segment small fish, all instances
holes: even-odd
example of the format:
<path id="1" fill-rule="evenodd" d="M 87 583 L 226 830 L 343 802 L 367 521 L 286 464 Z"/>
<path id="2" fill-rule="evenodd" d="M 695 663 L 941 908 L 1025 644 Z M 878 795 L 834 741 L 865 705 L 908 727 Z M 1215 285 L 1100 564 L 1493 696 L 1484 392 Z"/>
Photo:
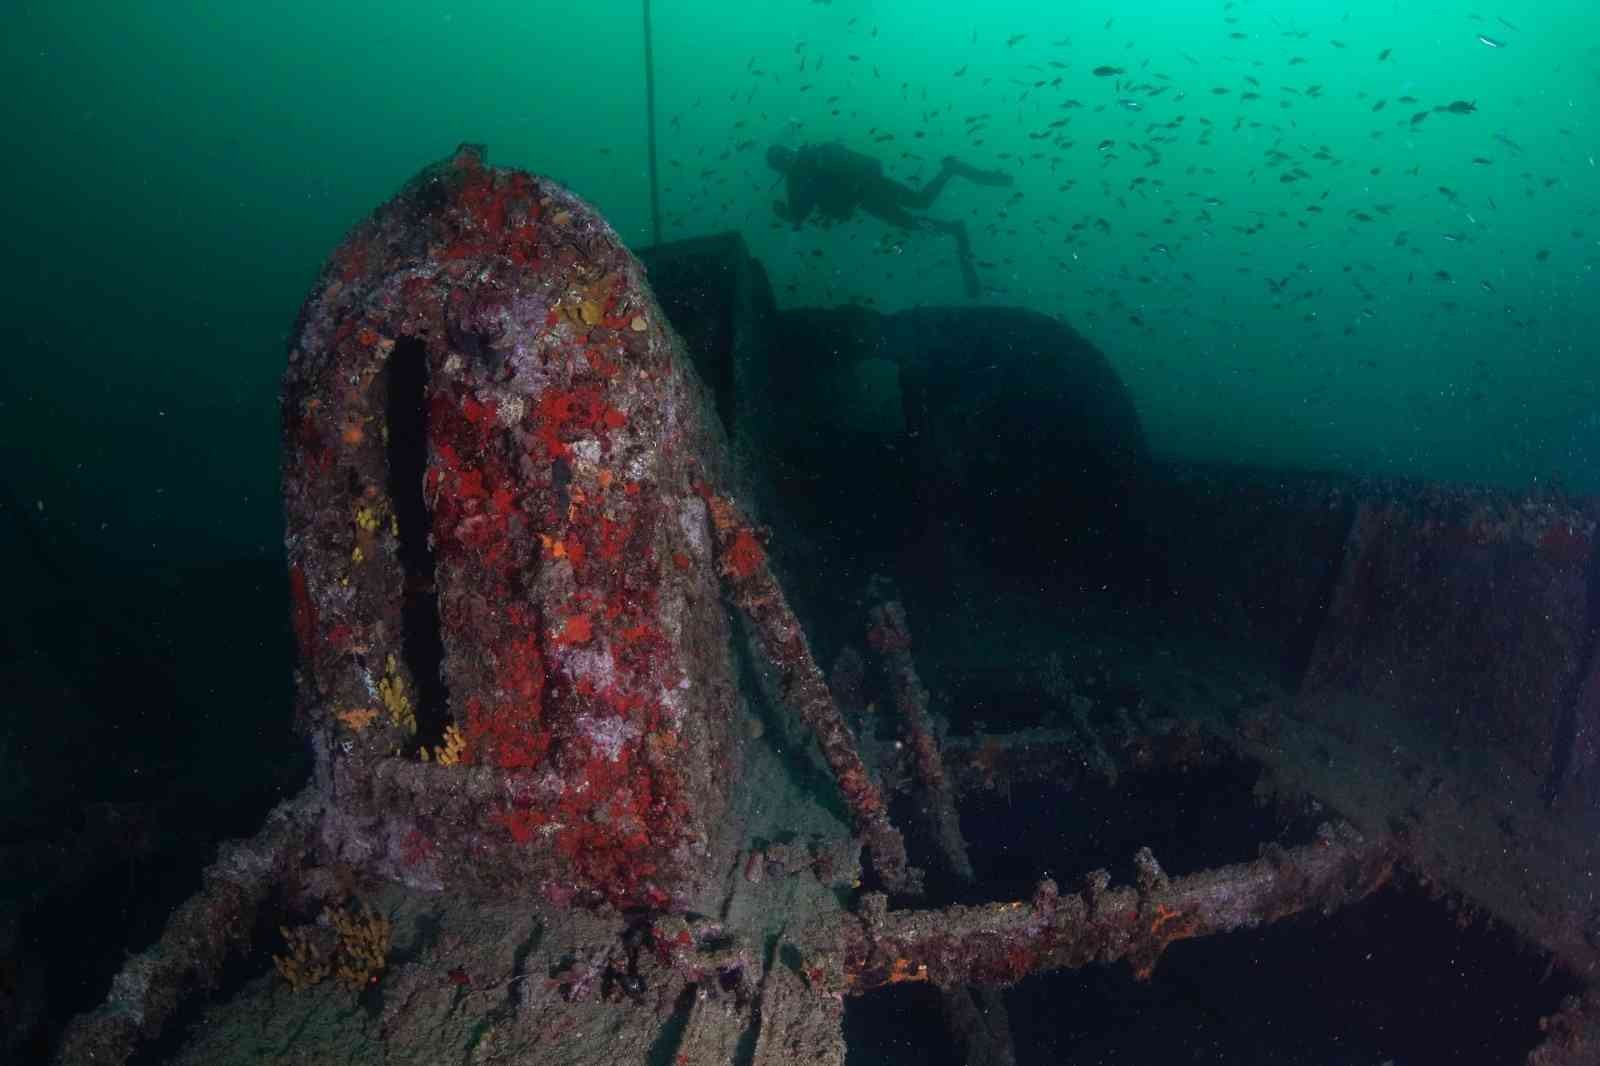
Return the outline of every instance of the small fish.
<path id="1" fill-rule="evenodd" d="M 1477 109 L 1474 101 L 1456 100 L 1446 105 L 1437 105 L 1433 111 L 1440 111 L 1458 115 L 1465 115 L 1474 113 Z"/>
<path id="2" fill-rule="evenodd" d="M 1120 76 L 1125 73 L 1125 69 L 1120 67 L 1105 65 L 1095 67 L 1092 72 L 1094 76 L 1103 78 Z"/>
<path id="3" fill-rule="evenodd" d="M 1385 48 L 1378 53 L 1377 62 L 1382 62 L 1388 59 L 1392 53 L 1392 48 Z"/>
<path id="4" fill-rule="evenodd" d="M 1387 100 L 1385 99 L 1380 99 L 1375 103 L 1373 104 L 1371 109 L 1374 113 L 1380 111 L 1386 106 Z"/>
<path id="5" fill-rule="evenodd" d="M 1120 98 L 1118 101 L 1119 106 L 1126 110 L 1136 112 L 1142 110 L 1144 105 L 1136 99 L 1130 98 Z"/>
<path id="6" fill-rule="evenodd" d="M 1492 49 L 1499 49 L 1504 47 L 1504 42 L 1484 34 L 1479 33 L 1476 38 L 1481 44 Z"/>
<path id="7" fill-rule="evenodd" d="M 1474 156 L 1471 161 L 1474 165 L 1483 166 L 1487 166 L 1492 165 L 1493 160 L 1489 158 L 1481 156 Z"/>
<path id="8" fill-rule="evenodd" d="M 1010 35 L 1005 42 L 1007 47 L 1013 47 L 1026 38 L 1029 34 L 1023 33 Z"/>
<path id="9" fill-rule="evenodd" d="M 952 76 L 958 78 L 963 76 L 968 71 L 968 65 L 963 65 L 954 71 Z"/>
<path id="10" fill-rule="evenodd" d="M 1410 120 L 1410 125 L 1415 126 L 1420 125 L 1429 115 L 1429 111 L 1420 111 L 1413 114 Z"/>

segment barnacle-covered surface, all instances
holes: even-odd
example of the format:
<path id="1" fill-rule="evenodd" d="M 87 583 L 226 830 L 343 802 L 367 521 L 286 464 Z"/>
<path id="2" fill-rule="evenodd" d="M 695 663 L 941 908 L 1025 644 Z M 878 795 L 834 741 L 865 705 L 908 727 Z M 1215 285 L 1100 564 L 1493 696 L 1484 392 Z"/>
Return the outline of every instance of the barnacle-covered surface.
<path id="1" fill-rule="evenodd" d="M 554 906 L 540 900 L 485 900 L 391 884 L 373 890 L 369 899 L 394 925 L 394 949 L 381 981 L 359 996 L 331 980 L 297 993 L 270 967 L 189 1018 L 168 1061 L 175 1066 L 230 1066 L 264 1062 L 433 1063 L 456 1062 L 574 1066 L 659 1062 L 843 1063 L 842 1002 L 817 993 L 800 973 L 797 953 L 776 946 L 787 933 L 838 912 L 861 873 L 845 822 L 803 788 L 769 745 L 752 744 L 740 775 L 751 787 L 734 798 L 727 817 L 751 841 L 793 843 L 746 850 L 714 871 L 709 913 L 646 919 L 612 910 Z"/>
<path id="2" fill-rule="evenodd" d="M 480 150 L 469 146 L 429 169 L 356 228 L 336 252 L 301 316 L 284 382 L 284 481 L 295 627 L 300 647 L 299 711 L 342 798 L 325 840 L 335 853 L 414 885 L 656 907 L 687 901 L 704 872 L 731 781 L 721 770 L 734 756 L 729 648 L 697 483 L 726 480 L 724 447 L 701 386 L 686 366 L 635 261 L 593 209 L 559 186 L 524 172 L 489 168 Z M 445 745 L 454 727 L 454 766 L 420 757 Z"/>

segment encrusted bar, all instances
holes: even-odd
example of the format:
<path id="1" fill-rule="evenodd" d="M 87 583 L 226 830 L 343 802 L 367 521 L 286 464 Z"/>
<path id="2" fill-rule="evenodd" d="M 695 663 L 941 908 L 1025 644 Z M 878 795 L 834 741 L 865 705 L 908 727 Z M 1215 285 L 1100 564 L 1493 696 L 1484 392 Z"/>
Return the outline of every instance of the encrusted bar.
<path id="1" fill-rule="evenodd" d="M 1167 945 L 1178 940 L 1248 928 L 1311 909 L 1325 911 L 1357 901 L 1388 882 L 1396 861 L 1386 841 L 1366 841 L 1348 827 L 1324 827 L 1315 843 L 1289 850 L 1269 846 L 1260 859 L 1168 880 L 1150 856 L 1140 863 L 1140 887 L 1111 888 L 1104 870 L 1091 874 L 1082 893 L 1061 897 L 1054 882 L 1042 881 L 1032 900 L 888 913 L 882 896 L 865 901 L 856 921 L 845 921 L 833 945 L 807 960 L 805 971 L 815 988 L 854 994 L 901 981 L 927 981 L 944 988 L 966 985 L 1011 985 L 1034 973 L 1126 958 L 1141 978 L 1148 977 Z M 812 944 L 828 939 L 828 931 L 818 930 Z"/>
<path id="2" fill-rule="evenodd" d="M 924 806 L 941 854 L 952 874 L 964 883 L 971 883 L 975 875 L 960 828 L 960 821 L 927 705 L 928 694 L 921 684 L 911 652 L 912 639 L 902 605 L 896 600 L 873 607 L 869 614 L 868 644 L 882 659 L 890 681 L 905 743 L 910 747 L 916 780 L 923 793 Z"/>
<path id="3" fill-rule="evenodd" d="M 887 887 L 896 891 L 918 891 L 921 872 L 909 867 L 902 836 L 889 820 L 883 795 L 870 776 L 860 754 L 856 739 L 841 715 L 807 641 L 805 633 L 768 565 L 766 550 L 758 534 L 732 500 L 702 486 L 701 492 L 711 512 L 720 574 L 732 593 L 733 599 L 752 624 L 764 652 L 778 674 L 784 697 L 817 739 L 870 854 L 873 866 Z"/>

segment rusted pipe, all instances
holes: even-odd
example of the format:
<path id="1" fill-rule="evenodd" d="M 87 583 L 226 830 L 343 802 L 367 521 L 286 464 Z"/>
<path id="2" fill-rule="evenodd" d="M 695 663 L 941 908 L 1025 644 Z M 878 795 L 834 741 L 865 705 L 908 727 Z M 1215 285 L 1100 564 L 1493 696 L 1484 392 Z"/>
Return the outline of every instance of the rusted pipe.
<path id="1" fill-rule="evenodd" d="M 804 971 L 815 989 L 836 993 L 858 993 L 902 981 L 926 981 L 944 988 L 966 985 L 1011 985 L 1035 973 L 1127 958 L 1138 977 L 1147 979 L 1165 948 L 1174 941 L 1248 928 L 1308 910 L 1328 911 L 1360 900 L 1389 881 L 1396 857 L 1386 841 L 1367 841 L 1348 826 L 1323 827 L 1314 843 L 1288 851 L 1271 845 L 1254 862 L 1224 866 L 1171 881 L 1145 848 L 1140 850 L 1137 885 L 1112 889 L 1105 871 L 1092 872 L 1080 893 L 1060 895 L 1054 882 L 1042 881 L 1032 900 L 888 913 L 884 896 L 867 897 L 860 913 L 833 930 L 814 930 L 808 942 L 822 946 L 806 962 Z"/>

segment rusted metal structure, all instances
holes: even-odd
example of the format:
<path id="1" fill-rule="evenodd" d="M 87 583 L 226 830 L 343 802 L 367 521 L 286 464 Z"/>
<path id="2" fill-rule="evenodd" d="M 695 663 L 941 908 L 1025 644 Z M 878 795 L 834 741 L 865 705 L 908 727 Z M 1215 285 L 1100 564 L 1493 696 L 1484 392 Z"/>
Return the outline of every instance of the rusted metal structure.
<path id="1" fill-rule="evenodd" d="M 370 887 L 413 936 L 383 981 L 377 1026 L 350 1057 L 427 1062 L 453 1056 L 494 1063 L 632 1061 L 668 1053 L 680 1063 L 843 1062 L 842 998 L 909 981 L 939 985 L 948 1019 L 973 1061 L 1009 1061 L 1003 1023 L 978 1032 L 999 1001 L 969 987 L 1005 987 L 1041 971 L 1123 960 L 1147 978 L 1169 944 L 1341 906 L 1375 891 L 1400 869 L 1466 894 L 1479 882 L 1449 863 L 1429 834 L 1436 811 L 1398 822 L 1359 777 L 1316 778 L 1320 733 L 1340 696 L 1377 700 L 1388 669 L 1361 673 L 1353 626 L 1386 633 L 1417 616 L 1370 591 L 1405 552 L 1384 552 L 1378 511 L 1358 522 L 1304 703 L 1228 724 L 1184 722 L 1133 710 L 1112 735 L 1085 719 L 1069 730 L 951 745 L 930 715 L 903 608 L 892 600 L 872 607 L 867 642 L 890 680 L 906 750 L 901 768 L 872 765 L 829 688 L 771 561 L 709 394 L 631 256 L 594 210 L 560 186 L 523 172 L 489 167 L 480 149 L 464 145 L 360 224 L 335 253 L 301 314 L 283 387 L 284 485 L 292 619 L 300 650 L 296 716 L 316 751 L 315 779 L 250 841 L 227 848 L 155 947 L 128 962 L 104 1005 L 73 1024 L 61 1062 L 119 1062 L 219 975 L 230 950 L 248 947 L 256 916 Z M 1067 890 L 1046 879 L 1027 898 L 967 907 L 919 908 L 921 878 L 891 817 L 889 779 L 904 781 L 927 811 L 934 861 L 957 880 L 973 879 L 957 808 L 962 791 L 1071 764 L 1097 772 L 1194 762 L 1225 746 L 1255 758 L 1282 790 L 1336 796 L 1364 831 L 1333 819 L 1301 847 L 1263 846 L 1260 858 L 1174 878 L 1143 848 L 1131 887 L 1098 870 Z M 1593 527 L 1563 513 L 1475 529 L 1502 556 L 1570 578 L 1592 551 Z M 1547 925 L 1518 924 L 1576 973 L 1595 962 L 1577 906 L 1551 889 Z M 1596 1008 L 1576 999 L 1551 1020 L 1539 1065 L 1587 1061 Z M 1530 595 L 1514 612 L 1562 669 L 1551 685 L 1578 687 L 1586 659 L 1531 620 L 1545 601 Z M 286 1020 L 258 984 L 231 1005 L 286 1041 L 305 1040 L 305 1016 Z M 1556 719 L 1525 767 L 1591 726 L 1585 712 Z M 813 744 L 828 796 L 782 761 Z M 197 1035 L 185 1061 L 219 1061 L 229 1053 Z M 764 695 L 787 715 L 768 725 L 751 707 Z M 1560 780 L 1581 776 L 1592 761 L 1581 744 Z M 1534 841 L 1531 860 L 1548 866 L 1558 848 Z M 1440 523 L 1420 522 L 1416 536 L 1439 538 Z"/>
<path id="2" fill-rule="evenodd" d="M 685 374 L 636 264 L 599 219 L 560 189 L 519 173 L 495 172 L 467 147 L 445 166 L 427 172 L 350 237 L 304 314 L 284 384 L 285 490 L 291 585 L 301 657 L 300 712 L 352 817 L 349 847 L 367 850 L 367 861 L 418 886 L 524 892 L 536 884 L 551 898 L 661 908 L 692 894 L 727 796 L 713 769 L 729 759 L 734 689 L 699 485 L 726 480 L 717 428 L 692 377 Z"/>

